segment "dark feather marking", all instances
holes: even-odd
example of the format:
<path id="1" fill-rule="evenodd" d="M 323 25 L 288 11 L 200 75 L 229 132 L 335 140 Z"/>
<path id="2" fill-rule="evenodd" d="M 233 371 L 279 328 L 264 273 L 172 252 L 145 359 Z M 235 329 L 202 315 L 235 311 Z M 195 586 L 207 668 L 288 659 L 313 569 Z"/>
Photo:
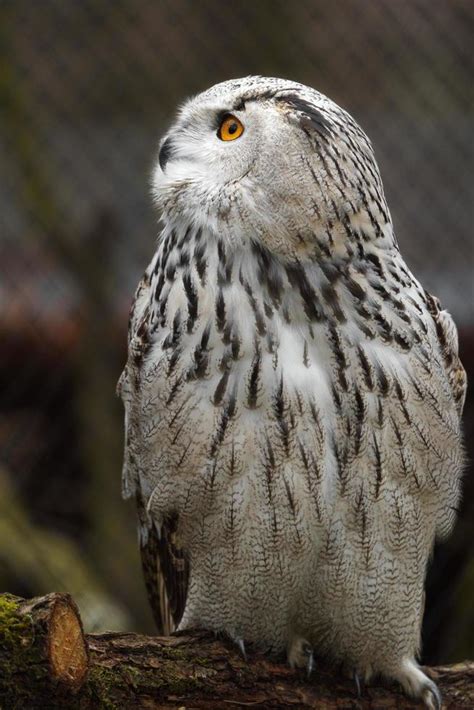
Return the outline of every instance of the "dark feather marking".
<path id="1" fill-rule="evenodd" d="M 320 322 L 324 319 L 324 313 L 318 300 L 316 293 L 308 280 L 304 268 L 298 263 L 286 265 L 286 273 L 291 286 L 298 289 L 303 301 L 304 310 L 309 320 Z"/>
<path id="2" fill-rule="evenodd" d="M 192 438 L 190 438 L 187 444 L 184 448 L 182 453 L 178 460 L 177 465 L 178 469 L 181 467 L 186 458 L 188 452 L 193 442 Z"/>
<path id="3" fill-rule="evenodd" d="M 382 428 L 384 424 L 384 407 L 382 399 L 378 396 L 377 403 L 377 423 L 380 428 Z"/>
<path id="4" fill-rule="evenodd" d="M 310 103 L 295 93 L 290 93 L 278 98 L 279 101 L 283 101 L 288 104 L 291 108 L 302 114 L 299 120 L 300 126 L 304 129 L 308 129 L 317 132 L 319 136 L 325 139 L 331 136 L 332 132 L 331 125 L 322 112 L 316 108 Z"/>
<path id="5" fill-rule="evenodd" d="M 344 391 L 348 391 L 348 383 L 345 371 L 347 369 L 348 365 L 343 349 L 341 339 L 337 330 L 332 324 L 329 328 L 329 339 L 331 346 L 338 368 L 338 374 L 340 385 Z"/>
<path id="6" fill-rule="evenodd" d="M 176 348 L 179 344 L 181 336 L 181 313 L 179 308 L 175 314 L 174 319 L 173 317 L 172 331 L 168 333 L 162 344 L 162 348 L 165 349 L 172 348 L 170 347 Z"/>
<path id="7" fill-rule="evenodd" d="M 188 305 L 188 312 L 187 329 L 188 333 L 191 333 L 198 316 L 198 298 L 197 291 L 195 287 L 190 272 L 184 272 L 182 279 Z"/>
<path id="8" fill-rule="evenodd" d="M 366 386 L 371 392 L 374 388 L 373 373 L 373 368 L 370 363 L 365 352 L 361 346 L 358 346 L 357 350 Z"/>
<path id="9" fill-rule="evenodd" d="M 320 439 L 322 440 L 324 437 L 323 429 L 321 423 L 318 412 L 315 405 L 313 401 L 310 401 L 310 410 L 312 418 L 316 425 Z"/>
<path id="10" fill-rule="evenodd" d="M 166 277 L 169 281 L 173 281 L 175 277 L 176 271 L 176 264 L 172 263 L 167 265 L 166 270 Z"/>
<path id="11" fill-rule="evenodd" d="M 217 428 L 212 440 L 210 448 L 210 457 L 213 458 L 224 440 L 227 429 L 235 414 L 236 410 L 236 395 L 234 390 L 230 395 L 222 411 Z"/>
<path id="12" fill-rule="evenodd" d="M 270 305 L 269 305 L 265 300 L 263 304 L 265 314 L 268 319 L 269 319 L 273 317 L 273 311 Z"/>
<path id="13" fill-rule="evenodd" d="M 265 461 L 265 465 L 264 467 L 266 479 L 268 494 L 269 505 L 271 506 L 273 515 L 273 531 L 275 535 L 278 529 L 276 517 L 276 510 L 273 501 L 273 495 L 272 484 L 275 471 L 275 458 L 272 446 L 269 438 L 267 436 L 266 442 Z"/>
<path id="14" fill-rule="evenodd" d="M 168 380 L 173 373 L 179 361 L 181 353 L 179 348 L 174 348 L 168 360 L 167 375 Z"/>
<path id="15" fill-rule="evenodd" d="M 288 483 L 286 479 L 284 479 L 285 488 L 290 508 L 293 515 L 294 517 L 296 514 L 295 502 Z"/>
<path id="16" fill-rule="evenodd" d="M 206 349 L 200 344 L 195 347 L 193 355 L 194 364 L 189 370 L 187 374 L 187 380 L 201 379 L 205 377 L 208 369 L 209 363 L 209 355 Z"/>
<path id="17" fill-rule="evenodd" d="M 178 249 L 181 250 L 183 249 L 185 245 L 189 240 L 189 236 L 191 232 L 191 226 L 188 226 L 179 239 L 176 244 Z"/>
<path id="18" fill-rule="evenodd" d="M 391 420 L 397 441 L 398 446 L 402 448 L 403 442 L 403 438 L 401 434 L 400 430 L 395 420 L 391 417 Z"/>
<path id="19" fill-rule="evenodd" d="M 334 315 L 337 320 L 341 323 L 345 323 L 347 319 L 341 307 L 339 300 L 338 295 L 336 291 L 330 284 L 322 285 L 321 292 L 324 299 L 332 309 Z"/>
<path id="20" fill-rule="evenodd" d="M 213 399 L 213 403 L 217 406 L 221 404 L 225 393 L 229 378 L 230 370 L 226 369 L 221 377 L 215 390 Z"/>
<path id="21" fill-rule="evenodd" d="M 155 276 L 158 272 L 160 270 L 164 271 L 166 266 L 169 255 L 174 245 L 176 240 L 176 236 L 173 230 L 165 239 L 162 250 L 160 258 L 156 261 L 154 269 Z"/>
<path id="22" fill-rule="evenodd" d="M 159 310 L 161 325 L 163 326 L 165 322 L 167 309 L 168 294 L 166 294 L 161 300 L 159 306 Z"/>
<path id="23" fill-rule="evenodd" d="M 337 474 L 339 482 L 341 486 L 341 495 L 343 495 L 345 491 L 347 483 L 347 475 L 346 466 L 347 452 L 344 454 L 340 451 L 336 441 L 333 437 L 331 441 L 331 446 L 333 451 L 336 462 L 337 468 Z"/>
<path id="24" fill-rule="evenodd" d="M 400 346 L 404 351 L 408 351 L 412 348 L 412 343 L 407 333 L 408 332 L 401 332 L 397 330 L 393 332 L 393 338 L 396 344 Z"/>
<path id="25" fill-rule="evenodd" d="M 182 378 L 177 377 L 172 386 L 166 402 L 167 405 L 169 406 L 172 402 L 178 393 L 183 383 L 183 382 Z"/>
<path id="26" fill-rule="evenodd" d="M 154 296 L 155 300 L 158 302 L 160 298 L 164 283 L 165 283 L 165 278 L 163 273 L 160 273 L 158 280 L 155 287 Z"/>
<path id="27" fill-rule="evenodd" d="M 378 499 L 382 482 L 382 467 L 381 454 L 379 446 L 375 434 L 373 436 L 373 448 L 375 456 L 376 481 L 375 484 L 375 499 Z"/>
<path id="28" fill-rule="evenodd" d="M 188 250 L 183 248 L 180 253 L 179 255 L 178 262 L 178 266 L 181 268 L 185 268 L 189 266 L 190 260 L 190 256 Z"/>
<path id="29" fill-rule="evenodd" d="M 385 317 L 380 311 L 376 311 L 372 314 L 374 320 L 378 325 L 379 332 L 382 338 L 386 342 L 390 342 L 393 340 L 392 335 L 392 326 Z"/>
<path id="30" fill-rule="evenodd" d="M 368 261 L 371 262 L 373 268 L 380 278 L 384 279 L 384 274 L 382 266 L 380 259 L 377 255 L 370 252 L 366 252 L 365 256 Z"/>
<path id="31" fill-rule="evenodd" d="M 194 251 L 194 260 L 199 278 L 202 285 L 204 288 L 206 281 L 206 277 L 207 261 L 205 257 L 206 249 L 206 245 L 202 242 L 200 242 L 195 244 Z"/>
<path id="32" fill-rule="evenodd" d="M 295 523 L 295 530 L 297 539 L 300 544 L 301 542 L 301 536 L 296 523 L 296 516 L 297 512 L 294 498 L 291 491 L 290 487 L 286 479 L 284 479 L 285 489 L 288 500 L 289 506 L 293 516 Z"/>
<path id="33" fill-rule="evenodd" d="M 222 341 L 225 345 L 229 345 L 231 342 L 232 328 L 232 324 L 228 322 L 227 322 L 224 328 L 222 336 Z"/>
<path id="34" fill-rule="evenodd" d="M 341 269 L 339 266 L 333 263 L 329 262 L 321 261 L 320 267 L 326 278 L 330 284 L 333 284 L 340 280 L 342 276 Z"/>
<path id="35" fill-rule="evenodd" d="M 252 291 L 250 284 L 244 280 L 243 282 L 244 288 L 246 292 L 251 306 L 254 313 L 257 330 L 260 336 L 264 336 L 266 333 L 266 328 L 265 321 L 258 304 Z"/>
<path id="36" fill-rule="evenodd" d="M 345 279 L 344 283 L 346 287 L 351 294 L 356 300 L 360 301 L 364 301 L 367 296 L 366 292 L 360 284 L 355 280 L 349 277 L 350 278 Z"/>
<path id="37" fill-rule="evenodd" d="M 131 349 L 134 365 L 138 368 L 140 367 L 146 354 L 147 354 L 151 346 L 149 326 L 149 318 L 150 314 L 148 306 L 143 314 L 142 319 L 137 329 L 136 334 Z"/>
<path id="38" fill-rule="evenodd" d="M 356 404 L 356 413 L 355 442 L 355 454 L 359 455 L 362 439 L 362 434 L 366 416 L 366 410 L 362 396 L 358 388 L 356 386 L 354 393 Z"/>
<path id="39" fill-rule="evenodd" d="M 222 332 L 225 326 L 226 320 L 226 313 L 225 302 L 222 289 L 218 290 L 215 307 L 216 315 L 217 328 L 219 332 Z"/>
<path id="40" fill-rule="evenodd" d="M 224 352 L 222 357 L 219 363 L 219 369 L 221 372 L 225 372 L 225 371 L 230 369 L 231 367 L 231 362 L 232 358 L 231 354 L 227 348 Z"/>
<path id="41" fill-rule="evenodd" d="M 168 423 L 168 428 L 172 428 L 178 419 L 191 398 L 191 395 L 189 395 L 183 400 L 182 400 L 180 404 L 174 412 L 172 417 Z M 178 378 L 174 384 L 174 385 L 182 383 L 182 379 Z"/>
<path id="42" fill-rule="evenodd" d="M 382 395 L 382 396 L 386 397 L 389 391 L 390 387 L 390 383 L 386 373 L 382 366 L 377 362 L 376 369 L 379 389 Z"/>
<path id="43" fill-rule="evenodd" d="M 261 371 L 261 352 L 257 343 L 253 359 L 252 364 L 248 387 L 247 402 L 248 407 L 252 409 L 256 407 L 259 390 L 259 382 Z"/>
<path id="44" fill-rule="evenodd" d="M 218 241 L 217 247 L 218 251 L 218 260 L 217 281 L 219 286 L 223 286 L 228 285 L 231 281 L 233 264 L 233 260 L 226 256 L 225 248 L 222 241 Z"/>
<path id="45" fill-rule="evenodd" d="M 240 350 L 240 341 L 238 336 L 235 332 L 232 336 L 231 341 L 231 349 L 232 359 L 237 360 L 239 356 Z"/>
<path id="46" fill-rule="evenodd" d="M 281 440 L 285 451 L 286 456 L 289 456 L 289 443 L 290 427 L 287 420 L 288 409 L 285 400 L 284 394 L 283 375 L 273 397 L 273 410 Z"/>
<path id="47" fill-rule="evenodd" d="M 292 323 L 291 322 L 291 318 L 287 307 L 285 305 L 282 309 L 282 313 L 284 321 L 288 324 Z"/>
<path id="48" fill-rule="evenodd" d="M 329 325 L 329 338 L 334 356 L 335 356 L 336 362 L 339 368 L 346 369 L 348 365 L 344 352 L 341 339 L 338 331 L 333 325 Z"/>
<path id="49" fill-rule="evenodd" d="M 395 390 L 396 394 L 401 406 L 407 424 L 412 425 L 412 421 L 406 405 L 406 398 L 402 390 L 400 383 L 395 379 Z"/>

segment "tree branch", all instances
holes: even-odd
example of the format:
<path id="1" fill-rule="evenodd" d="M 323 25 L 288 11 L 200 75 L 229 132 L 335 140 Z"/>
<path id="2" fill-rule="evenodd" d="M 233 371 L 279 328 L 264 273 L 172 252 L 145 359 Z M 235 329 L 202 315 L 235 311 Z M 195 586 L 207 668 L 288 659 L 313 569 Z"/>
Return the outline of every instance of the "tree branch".
<path id="1" fill-rule="evenodd" d="M 212 709 L 253 707 L 266 709 L 295 708 L 355 708 L 362 710 L 386 708 L 418 708 L 419 704 L 411 702 L 395 688 L 370 686 L 364 689 L 358 700 L 353 683 L 336 675 L 325 665 L 319 664 L 309 681 L 302 672 L 291 670 L 286 664 L 272 662 L 262 653 L 251 653 L 247 662 L 233 646 L 205 632 L 186 633 L 165 638 L 113 633 L 84 636 L 77 608 L 69 595 L 52 594 L 27 602 L 7 594 L 0 597 L 0 705 L 11 709 L 62 708 L 88 710 L 122 708 L 144 708 L 148 710 L 177 708 Z M 453 666 L 426 669 L 438 684 L 444 697 L 444 707 L 449 710 L 474 707 L 474 663 L 467 662 Z"/>

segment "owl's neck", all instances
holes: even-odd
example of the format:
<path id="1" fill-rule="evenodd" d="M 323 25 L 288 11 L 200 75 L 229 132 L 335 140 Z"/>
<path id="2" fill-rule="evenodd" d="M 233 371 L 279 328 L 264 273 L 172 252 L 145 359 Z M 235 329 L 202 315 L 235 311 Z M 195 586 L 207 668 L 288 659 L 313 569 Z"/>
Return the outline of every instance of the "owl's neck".
<path id="1" fill-rule="evenodd" d="M 416 283 L 401 258 L 397 248 L 376 250 L 372 244 L 358 244 L 350 253 L 338 254 L 324 253 L 321 258 L 285 260 L 274 255 L 257 239 L 249 239 L 237 246 L 214 232 L 192 227 L 178 230 L 167 226 L 161 235 L 157 252 L 151 266 L 155 307 L 160 309 L 162 323 L 167 322 L 171 328 L 175 313 L 187 313 L 187 331 L 192 332 L 200 318 L 211 312 L 224 333 L 230 312 L 237 319 L 244 303 L 253 318 L 258 334 L 270 332 L 273 315 L 277 314 L 286 324 L 311 328 L 319 324 L 334 324 L 355 323 L 369 337 L 389 337 L 389 326 L 383 312 L 385 302 L 390 301 L 396 308 L 401 284 L 405 287 Z"/>

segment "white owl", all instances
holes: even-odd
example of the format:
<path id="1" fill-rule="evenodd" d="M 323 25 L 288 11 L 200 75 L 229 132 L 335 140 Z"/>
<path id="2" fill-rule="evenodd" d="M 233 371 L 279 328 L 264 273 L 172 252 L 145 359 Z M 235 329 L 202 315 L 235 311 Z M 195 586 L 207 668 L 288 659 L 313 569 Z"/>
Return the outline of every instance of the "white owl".
<path id="1" fill-rule="evenodd" d="M 409 271 L 398 249 L 370 141 L 351 117 L 326 97 L 296 82 L 258 77 L 223 82 L 187 102 L 161 143 L 153 190 L 164 223 L 155 253 L 137 291 L 130 321 L 128 361 L 119 385 L 126 412 L 124 492 L 137 498 L 145 578 L 157 621 L 162 629 L 198 627 L 224 632 L 242 646 L 247 641 L 276 653 L 286 650 L 291 665 L 313 665 L 313 652 L 340 662 L 363 679 L 380 676 L 398 681 L 409 695 L 422 699 L 428 708 L 440 708 L 440 692 L 417 665 L 427 563 L 436 537 L 446 537 L 454 524 L 463 460 L 460 425 L 466 378 L 458 357 L 456 329 L 450 317 Z"/>

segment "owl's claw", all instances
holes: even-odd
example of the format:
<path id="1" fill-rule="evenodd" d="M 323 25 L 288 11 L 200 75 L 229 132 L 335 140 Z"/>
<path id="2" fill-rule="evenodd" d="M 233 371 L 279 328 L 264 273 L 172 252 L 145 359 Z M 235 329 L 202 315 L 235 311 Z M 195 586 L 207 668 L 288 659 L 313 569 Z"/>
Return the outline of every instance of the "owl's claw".
<path id="1" fill-rule="evenodd" d="M 357 695 L 358 698 L 361 698 L 361 684 L 359 674 L 355 670 L 353 676 L 356 687 Z"/>
<path id="2" fill-rule="evenodd" d="M 440 692 L 434 683 L 428 687 L 426 687 L 422 695 L 422 698 L 426 708 L 430 710 L 442 710 L 442 698 Z"/>
<path id="3" fill-rule="evenodd" d="M 247 656 L 245 648 L 244 640 L 241 638 L 237 638 L 239 639 L 234 639 L 234 643 L 236 644 L 239 649 L 244 660 L 247 661 Z"/>
<path id="4" fill-rule="evenodd" d="M 309 679 L 313 670 L 314 666 L 314 658 L 313 654 L 312 649 L 309 651 L 307 663 L 306 665 L 307 677 Z"/>

